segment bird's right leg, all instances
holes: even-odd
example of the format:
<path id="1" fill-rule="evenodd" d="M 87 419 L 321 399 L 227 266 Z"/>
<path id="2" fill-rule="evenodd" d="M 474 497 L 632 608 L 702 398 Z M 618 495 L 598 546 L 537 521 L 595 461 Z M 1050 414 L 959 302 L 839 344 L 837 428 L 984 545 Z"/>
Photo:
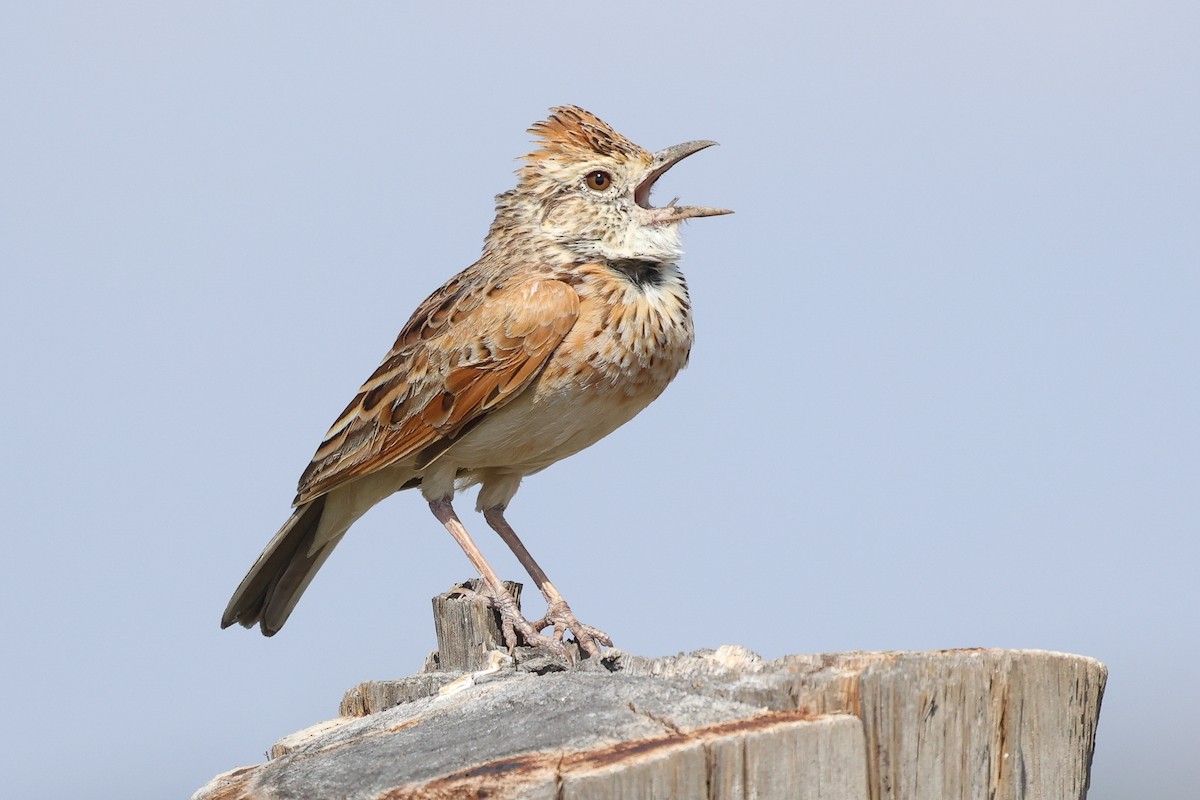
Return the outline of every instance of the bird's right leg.
<path id="1" fill-rule="evenodd" d="M 599 629 L 580 623 L 565 600 L 504 517 L 505 505 L 495 505 L 484 509 L 485 519 L 509 547 L 538 586 L 548 605 L 546 616 L 532 626 L 540 630 L 550 626 L 554 628 L 554 639 L 560 642 L 568 629 L 573 633 L 580 646 L 589 657 L 599 657 L 601 645 L 612 647 L 612 641 L 608 634 Z"/>
<path id="2" fill-rule="evenodd" d="M 521 615 L 516 601 L 504 587 L 503 583 L 471 538 L 453 509 L 450 496 L 428 501 L 430 509 L 459 545 L 491 590 L 493 603 L 500 613 L 505 642 L 511 651 L 518 645 L 515 633 L 519 633 L 526 645 L 546 648 L 566 656 L 566 651 L 561 641 L 541 634 Z"/>

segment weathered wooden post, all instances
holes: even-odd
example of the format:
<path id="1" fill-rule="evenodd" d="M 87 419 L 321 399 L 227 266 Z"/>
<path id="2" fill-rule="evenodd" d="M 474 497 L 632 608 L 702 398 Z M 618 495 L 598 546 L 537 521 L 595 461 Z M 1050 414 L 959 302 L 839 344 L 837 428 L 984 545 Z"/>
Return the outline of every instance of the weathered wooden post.
<path id="1" fill-rule="evenodd" d="M 473 579 L 464 582 L 433 598 L 434 623 L 438 646 L 426 667 L 427 672 L 435 671 L 468 672 L 483 669 L 487 664 L 489 651 L 505 649 L 499 613 L 490 605 L 483 580 Z M 505 580 L 504 586 L 520 605 L 522 584 Z"/>
<path id="2" fill-rule="evenodd" d="M 440 649 L 419 675 L 398 680 L 365 682 L 346 693 L 339 718 L 286 737 L 274 746 L 267 764 L 226 772 L 196 793 L 195 800 L 334 797 L 391 798 L 641 798 L 899 800 L 1085 798 L 1106 668 L 1094 659 L 1051 652 L 980 649 L 916 652 L 797 655 L 766 661 L 737 645 L 655 659 L 611 651 L 602 659 L 575 663 L 519 647 L 514 658 L 490 647 L 500 642 L 498 622 L 483 598 L 455 589 L 433 600 Z"/>

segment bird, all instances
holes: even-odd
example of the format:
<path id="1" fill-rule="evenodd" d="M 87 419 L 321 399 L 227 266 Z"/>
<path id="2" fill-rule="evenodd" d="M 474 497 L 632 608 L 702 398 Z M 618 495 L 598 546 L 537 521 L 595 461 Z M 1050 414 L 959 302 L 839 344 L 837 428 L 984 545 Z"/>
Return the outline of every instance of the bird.
<path id="1" fill-rule="evenodd" d="M 505 518 L 505 512 L 524 478 L 592 445 L 627 422 L 659 396 L 688 360 L 694 337 L 691 302 L 681 269 L 680 227 L 685 220 L 731 213 L 728 209 L 649 202 L 656 180 L 683 159 L 717 143 L 698 139 L 650 153 L 587 110 L 571 105 L 551 108 L 549 115 L 529 128 L 536 147 L 521 159 L 515 187 L 496 196 L 496 212 L 478 261 L 452 277 L 419 305 L 380 364 L 337 418 L 299 479 L 291 514 L 236 588 L 220 620 L 223 629 L 236 623 L 272 636 L 283 627 L 309 583 L 353 523 L 377 503 L 401 490 L 418 489 L 432 512 L 470 559 L 501 618 L 506 643 L 562 650 L 568 631 L 588 658 L 613 642 L 603 630 L 582 624 Z M 456 492 L 479 485 L 476 509 L 512 551 L 546 599 L 547 613 L 536 621 L 527 620 L 465 528 L 452 505 Z"/>

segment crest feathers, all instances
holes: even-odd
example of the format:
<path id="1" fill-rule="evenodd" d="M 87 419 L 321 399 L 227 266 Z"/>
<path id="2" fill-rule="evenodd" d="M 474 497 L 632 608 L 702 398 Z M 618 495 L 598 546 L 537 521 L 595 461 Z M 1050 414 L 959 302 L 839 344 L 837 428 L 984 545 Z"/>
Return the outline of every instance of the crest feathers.
<path id="1" fill-rule="evenodd" d="M 605 155 L 648 156 L 647 151 L 627 139 L 593 114 L 577 106 L 560 106 L 552 109 L 548 118 L 533 125 L 528 131 L 541 139 L 540 148 L 525 156 L 525 160 L 531 164 L 542 160 L 564 158 L 576 160 L 594 155 Z"/>

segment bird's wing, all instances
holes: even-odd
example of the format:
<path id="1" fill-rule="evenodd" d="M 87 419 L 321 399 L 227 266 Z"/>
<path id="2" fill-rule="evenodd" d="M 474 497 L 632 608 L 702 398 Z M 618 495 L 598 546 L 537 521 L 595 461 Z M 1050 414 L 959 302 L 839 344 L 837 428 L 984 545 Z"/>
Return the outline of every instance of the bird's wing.
<path id="1" fill-rule="evenodd" d="M 385 359 L 329 431 L 299 483 L 295 505 L 303 504 L 349 481 L 413 456 L 419 468 L 429 463 L 488 412 L 503 406 L 537 376 L 579 316 L 579 296 L 569 284 L 551 279 L 529 279 L 515 283 L 503 281 L 473 286 L 459 275 L 419 306 Z"/>

